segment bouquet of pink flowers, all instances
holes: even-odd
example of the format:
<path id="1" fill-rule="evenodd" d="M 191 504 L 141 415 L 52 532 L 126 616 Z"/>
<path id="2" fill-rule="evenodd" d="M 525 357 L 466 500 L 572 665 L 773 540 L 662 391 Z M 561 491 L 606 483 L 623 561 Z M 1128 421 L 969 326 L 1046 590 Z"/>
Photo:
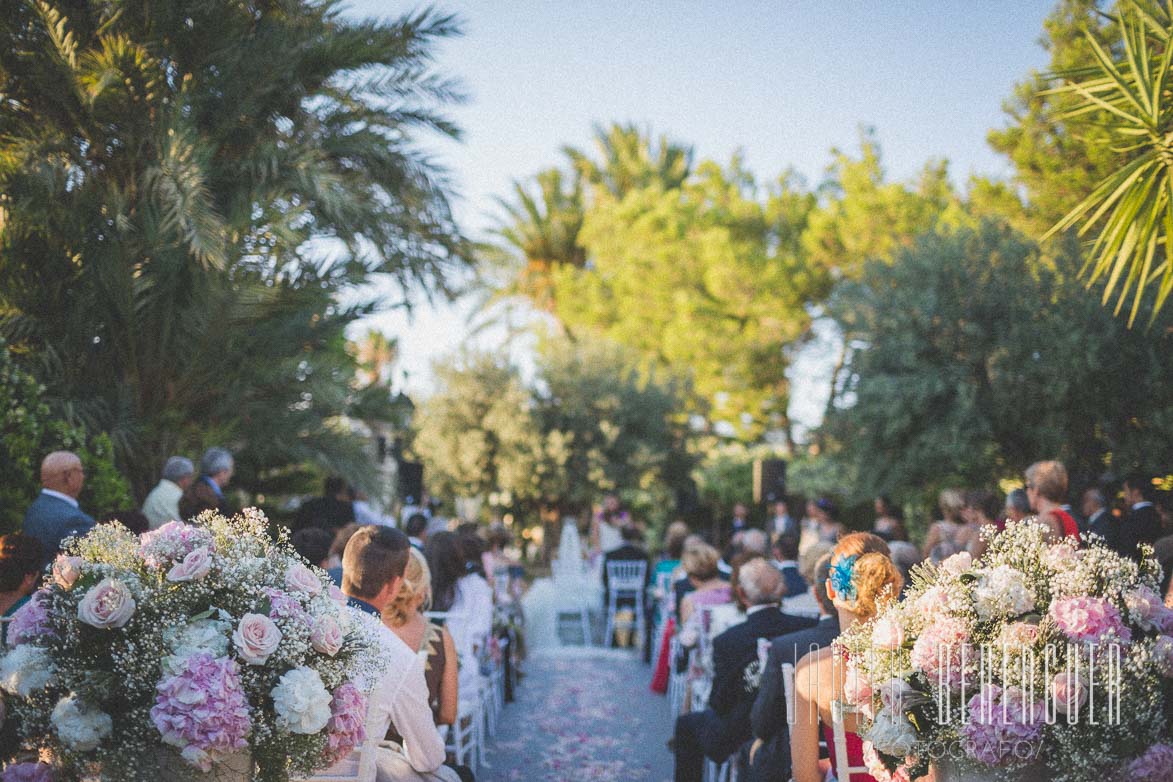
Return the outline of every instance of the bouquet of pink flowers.
<path id="1" fill-rule="evenodd" d="M 906 597 L 883 608 L 871 621 L 854 626 L 836 642 L 845 659 L 845 699 L 862 714 L 866 761 L 877 779 L 911 780 L 935 764 L 997 780 L 1044 779 L 1071 782 L 1118 780 L 1169 782 L 1172 767 L 1153 777 L 1145 771 L 1172 755 L 1170 721 L 1173 697 L 1173 611 L 1164 606 L 1157 592 L 1161 570 L 1148 551 L 1139 563 L 1120 556 L 1093 539 L 1085 549 L 1069 541 L 1048 543 L 1045 527 L 1028 518 L 989 538 L 989 552 L 978 562 L 962 552 L 937 565 L 915 567 Z"/>
<path id="2" fill-rule="evenodd" d="M 99 526 L 84 538 L 69 541 L 52 567 L 51 580 L 14 616 L 8 631 L 9 650 L 0 660 L 0 684 L 20 718 L 25 744 L 50 753 L 60 778 L 100 775 L 103 780 L 170 779 L 167 768 L 206 772 L 225 767 L 254 769 L 258 779 L 281 780 L 331 765 L 364 740 L 365 690 L 385 666 L 373 621 L 345 607 L 346 599 L 322 571 L 308 566 L 282 539 L 271 540 L 265 515 L 250 508 L 231 520 L 209 512 L 187 524 L 172 522 L 139 538 L 119 525 Z"/>

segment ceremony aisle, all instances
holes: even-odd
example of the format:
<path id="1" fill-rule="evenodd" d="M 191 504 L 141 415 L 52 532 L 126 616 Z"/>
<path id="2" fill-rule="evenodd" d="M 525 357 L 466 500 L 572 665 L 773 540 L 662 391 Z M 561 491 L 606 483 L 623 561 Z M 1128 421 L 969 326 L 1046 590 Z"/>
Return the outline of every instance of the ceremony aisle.
<path id="1" fill-rule="evenodd" d="M 496 741 L 490 741 L 486 755 L 489 768 L 480 767 L 477 782 L 609 782 L 664 782 L 672 778 L 672 758 L 665 743 L 671 731 L 664 701 L 647 693 L 648 670 L 631 651 L 567 647 L 539 650 L 526 664 L 527 675 L 517 692 L 517 701 L 508 708 Z"/>

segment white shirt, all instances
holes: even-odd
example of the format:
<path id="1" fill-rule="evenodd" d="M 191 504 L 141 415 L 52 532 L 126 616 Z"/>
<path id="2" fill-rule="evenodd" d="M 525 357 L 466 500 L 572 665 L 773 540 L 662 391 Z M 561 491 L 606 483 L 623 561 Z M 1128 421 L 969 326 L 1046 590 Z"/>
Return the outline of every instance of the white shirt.
<path id="1" fill-rule="evenodd" d="M 475 666 L 475 653 L 481 647 L 492 630 L 493 610 L 493 592 L 485 579 L 474 573 L 463 577 L 457 582 L 455 596 L 449 611 L 453 616 L 446 624 L 452 636 L 456 650 L 466 665 L 471 663 Z"/>
<path id="2" fill-rule="evenodd" d="M 183 489 L 175 483 L 167 479 L 161 479 L 148 495 L 142 507 L 142 512 L 149 520 L 151 530 L 156 529 L 171 521 L 180 519 L 178 504 L 183 493 Z"/>
<path id="3" fill-rule="evenodd" d="M 43 488 L 41 493 L 43 494 L 63 500 L 75 508 L 79 508 L 78 500 L 70 496 L 54 490 Z"/>
<path id="4" fill-rule="evenodd" d="M 353 506 L 356 522 L 362 525 L 371 525 L 388 526 L 393 528 L 397 526 L 397 521 L 394 516 L 385 515 L 378 512 L 365 500 L 354 500 Z"/>
<path id="5" fill-rule="evenodd" d="M 394 751 L 378 747 L 392 723 L 403 740 L 403 754 L 412 768 L 421 773 L 435 772 L 446 760 L 444 744 L 434 724 L 424 672 L 424 660 L 412 650 L 391 630 L 380 624 L 379 638 L 389 663 L 382 678 L 369 694 L 366 727 L 367 737 L 363 747 L 358 779 L 369 782 L 376 778 L 377 753 Z"/>
<path id="6" fill-rule="evenodd" d="M 1135 511 L 1141 509 L 1145 507 L 1150 507 L 1154 504 L 1149 501 L 1142 501 L 1132 505 L 1131 509 Z M 47 494 L 49 490 L 45 490 Z"/>

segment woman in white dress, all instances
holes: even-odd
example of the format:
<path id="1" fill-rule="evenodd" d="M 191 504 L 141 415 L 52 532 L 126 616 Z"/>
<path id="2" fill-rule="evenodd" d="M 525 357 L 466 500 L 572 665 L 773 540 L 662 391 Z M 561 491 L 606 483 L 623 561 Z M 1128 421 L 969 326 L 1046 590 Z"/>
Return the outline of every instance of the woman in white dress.
<path id="1" fill-rule="evenodd" d="M 479 660 L 492 630 L 493 614 L 493 592 L 487 581 L 477 573 L 469 572 L 459 536 L 450 532 L 440 532 L 429 536 L 425 548 L 425 553 L 432 576 L 433 610 L 450 614 L 446 626 L 451 634 L 461 661 L 461 685 L 475 684 L 475 677 L 479 671 Z"/>

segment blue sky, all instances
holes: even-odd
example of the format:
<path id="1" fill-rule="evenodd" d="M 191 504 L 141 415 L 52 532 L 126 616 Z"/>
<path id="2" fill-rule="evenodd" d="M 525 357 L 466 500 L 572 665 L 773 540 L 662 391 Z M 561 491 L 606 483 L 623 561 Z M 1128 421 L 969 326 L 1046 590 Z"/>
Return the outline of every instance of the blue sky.
<path id="1" fill-rule="evenodd" d="M 1006 177 L 1010 167 L 985 144 L 987 131 L 1004 123 L 1002 104 L 1029 70 L 1044 68 L 1047 56 L 1038 43 L 1051 0 L 804 2 L 651 2 L 599 0 L 468 0 L 439 4 L 464 18 L 466 35 L 445 44 L 438 53 L 439 68 L 462 79 L 471 101 L 451 112 L 466 133 L 462 144 L 439 144 L 436 154 L 452 171 L 461 193 L 457 214 L 469 232 L 479 236 L 498 214 L 492 196 L 508 194 L 511 182 L 558 162 L 562 145 L 588 146 L 595 122 L 628 121 L 694 145 L 698 156 L 726 160 L 738 150 L 761 180 L 793 167 L 814 184 L 820 179 L 832 147 L 855 149 L 862 124 L 876 128 L 890 177 L 912 178 L 929 158 L 948 158 L 954 179 L 962 184 L 972 172 Z M 410 320 L 402 313 L 383 313 L 370 324 L 400 337 L 410 392 L 429 392 L 431 362 L 468 342 L 492 349 L 503 340 L 499 330 L 468 339 L 468 304 L 419 306 Z M 351 0 L 348 11 L 356 16 L 397 15 L 416 6 L 379 0 Z M 820 391 L 808 382 L 796 387 L 796 406 L 817 409 Z M 512 349 L 524 363 L 524 346 Z"/>

